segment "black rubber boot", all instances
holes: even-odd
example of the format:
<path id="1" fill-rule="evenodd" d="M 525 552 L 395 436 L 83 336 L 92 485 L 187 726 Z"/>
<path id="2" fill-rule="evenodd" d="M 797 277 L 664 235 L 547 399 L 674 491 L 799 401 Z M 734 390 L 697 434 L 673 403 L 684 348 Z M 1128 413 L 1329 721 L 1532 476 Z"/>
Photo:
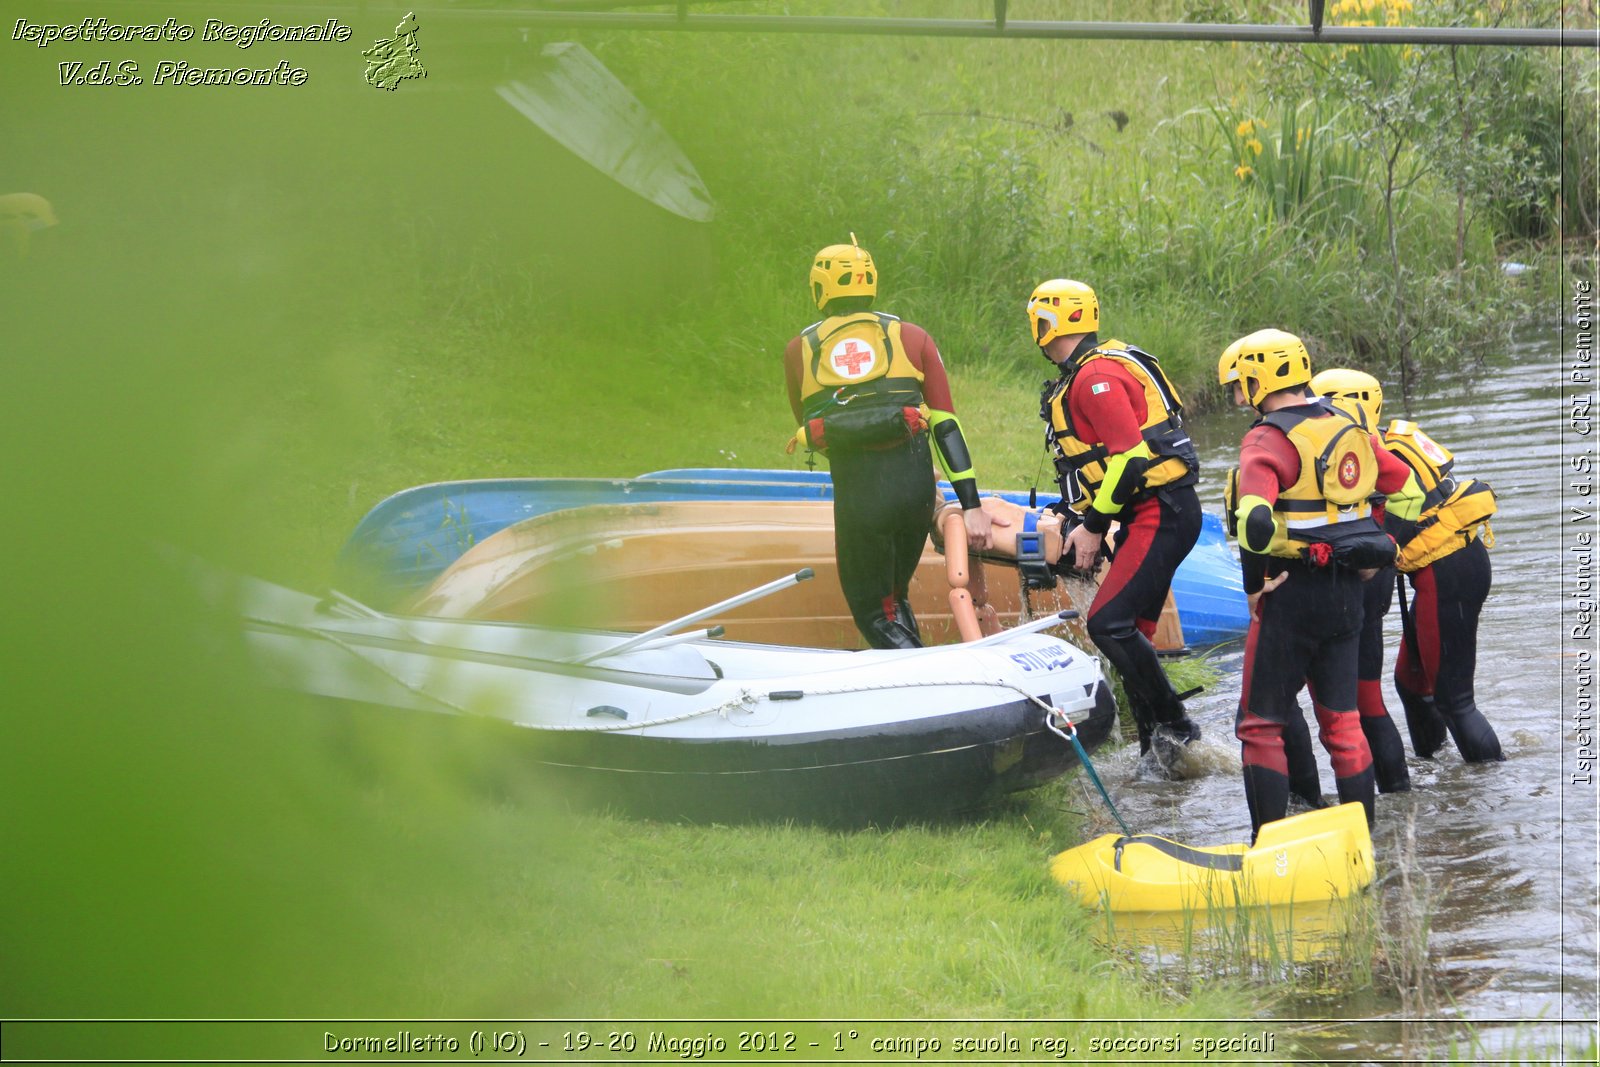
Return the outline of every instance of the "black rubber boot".
<path id="1" fill-rule="evenodd" d="M 869 620 L 862 631 L 872 649 L 910 649 L 923 647 L 918 635 L 898 621 L 879 614 Z"/>
<path id="2" fill-rule="evenodd" d="M 1297 707 L 1296 712 L 1284 723 L 1283 736 L 1284 749 L 1288 770 L 1289 788 L 1292 794 L 1313 808 L 1326 806 L 1322 795 L 1319 769 L 1315 757 L 1310 733 L 1304 712 Z"/>
<path id="3" fill-rule="evenodd" d="M 1399 685 L 1397 680 L 1396 691 L 1403 706 L 1414 753 L 1421 758 L 1433 758 L 1448 737 L 1444 719 L 1435 705 L 1433 697 L 1414 693 Z"/>
<path id="4" fill-rule="evenodd" d="M 1153 644 L 1133 626 L 1114 630 L 1101 629 L 1091 617 L 1087 628 L 1093 642 L 1119 676 L 1137 721 L 1168 725 L 1195 740 L 1199 735 L 1198 728 L 1187 718 L 1184 707 L 1162 668 Z"/>
<path id="5" fill-rule="evenodd" d="M 1286 817 L 1288 808 L 1289 785 L 1287 776 L 1264 766 L 1246 764 L 1243 768 L 1244 789 L 1251 820 L 1253 844 L 1263 824 Z"/>
<path id="6" fill-rule="evenodd" d="M 1336 779 L 1337 792 L 1341 803 L 1358 802 L 1363 805 L 1366 815 L 1369 829 L 1374 825 L 1376 785 L 1374 771 L 1370 768 L 1350 776 Z"/>
<path id="7" fill-rule="evenodd" d="M 1505 757 L 1496 733 L 1486 718 L 1476 707 L 1474 702 L 1461 707 L 1443 707 L 1443 721 L 1464 761 L 1471 763 L 1504 761 Z"/>
<path id="8" fill-rule="evenodd" d="M 1150 710 L 1136 691 L 1131 691 L 1124 683 L 1124 694 L 1128 702 L 1130 713 L 1135 723 L 1139 744 L 1139 750 L 1141 757 L 1150 751 L 1155 720 Z"/>
<path id="9" fill-rule="evenodd" d="M 1411 786 L 1409 771 L 1406 765 L 1403 745 L 1397 728 L 1389 716 L 1371 717 L 1363 715 L 1360 719 L 1360 725 L 1372 753 L 1377 789 L 1383 793 L 1409 792 Z"/>
<path id="10" fill-rule="evenodd" d="M 907 598 L 896 598 L 895 605 L 895 618 L 917 638 L 919 646 L 921 643 L 919 626 Z"/>

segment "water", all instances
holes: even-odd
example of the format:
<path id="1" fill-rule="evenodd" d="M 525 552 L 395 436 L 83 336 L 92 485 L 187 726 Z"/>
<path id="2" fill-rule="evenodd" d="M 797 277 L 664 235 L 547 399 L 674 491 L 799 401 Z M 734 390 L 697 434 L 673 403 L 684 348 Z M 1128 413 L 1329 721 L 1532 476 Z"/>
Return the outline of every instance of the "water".
<path id="1" fill-rule="evenodd" d="M 1458 472 L 1488 480 L 1498 493 L 1492 587 L 1479 630 L 1477 702 L 1494 725 L 1508 758 L 1502 765 L 1465 765 L 1448 742 L 1436 760 L 1410 759 L 1412 793 L 1380 796 L 1374 839 L 1381 920 L 1392 934 L 1411 897 L 1433 897 L 1428 967 L 1440 996 L 1374 992 L 1282 1004 L 1281 1016 L 1347 1019 L 1314 1046 L 1327 1058 L 1359 1062 L 1404 1054 L 1429 1041 L 1420 1015 L 1451 1022 L 1443 1030 L 1472 1033 L 1485 1052 L 1558 1046 L 1592 1031 L 1597 1008 L 1595 785 L 1569 781 L 1579 769 L 1574 671 L 1579 644 L 1563 638 L 1575 621 L 1576 560 L 1563 564 L 1575 539 L 1562 521 L 1580 498 L 1567 488 L 1562 434 L 1569 453 L 1588 446 L 1569 429 L 1562 382 L 1573 360 L 1554 330 L 1519 345 L 1476 377 L 1424 382 L 1410 414 L 1429 434 L 1455 452 Z M 1173 784 L 1142 774 L 1130 746 L 1097 760 L 1125 819 L 1138 831 L 1167 834 L 1197 845 L 1249 839 L 1232 724 L 1239 691 L 1240 652 L 1236 646 L 1214 653 L 1221 681 L 1190 704 L 1206 736 L 1206 777 Z M 1208 416 L 1195 430 L 1206 471 L 1200 490 L 1207 508 L 1220 509 L 1222 475 L 1237 461 L 1237 444 L 1251 418 L 1245 411 Z M 1397 607 L 1386 617 L 1386 698 L 1395 714 L 1401 709 L 1388 680 L 1401 634 Z M 1385 419 L 1404 415 L 1396 387 L 1387 396 Z M 1318 744 L 1325 794 L 1332 794 L 1333 775 Z"/>

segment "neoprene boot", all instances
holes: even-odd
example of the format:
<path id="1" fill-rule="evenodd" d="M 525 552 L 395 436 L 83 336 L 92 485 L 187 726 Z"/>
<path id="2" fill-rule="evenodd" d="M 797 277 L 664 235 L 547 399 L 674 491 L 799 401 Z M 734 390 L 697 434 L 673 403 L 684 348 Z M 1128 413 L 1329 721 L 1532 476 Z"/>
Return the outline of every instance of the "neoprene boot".
<path id="1" fill-rule="evenodd" d="M 1314 808 L 1326 806 L 1322 796 L 1319 770 L 1312 746 L 1311 736 L 1303 711 L 1297 708 L 1295 713 L 1285 722 L 1282 736 L 1288 771 L 1289 788 L 1292 794 Z"/>
<path id="2" fill-rule="evenodd" d="M 1371 752 L 1378 790 L 1383 793 L 1409 792 L 1411 786 L 1404 748 L 1399 732 L 1382 701 L 1380 681 L 1360 681 L 1360 725 Z M 1370 690 L 1378 690 L 1375 708 Z"/>
<path id="3" fill-rule="evenodd" d="M 1087 624 L 1088 633 L 1097 648 L 1119 675 L 1131 703 L 1149 710 L 1154 722 L 1192 728 L 1192 723 L 1188 723 L 1182 702 L 1165 674 L 1153 644 L 1134 626 L 1130 625 L 1113 630 L 1097 625 L 1097 617 L 1091 616 Z"/>
<path id="4" fill-rule="evenodd" d="M 1396 678 L 1396 690 L 1403 706 L 1414 753 L 1421 758 L 1433 758 L 1447 737 L 1446 724 L 1431 695 L 1416 694 L 1401 685 Z"/>
<path id="5" fill-rule="evenodd" d="M 1244 789 L 1251 820 L 1252 832 L 1251 843 L 1254 843 L 1262 825 L 1285 817 L 1288 809 L 1289 781 L 1286 775 L 1264 766 L 1247 764 L 1243 768 Z"/>
<path id="6" fill-rule="evenodd" d="M 1130 713 L 1135 723 L 1139 744 L 1139 750 L 1141 757 L 1150 751 L 1155 723 L 1154 717 L 1148 707 L 1137 692 L 1130 690 L 1124 681 L 1124 694 L 1128 702 Z"/>
<path id="7" fill-rule="evenodd" d="M 912 611 L 908 600 L 903 596 L 895 599 L 895 618 L 917 638 L 919 646 L 921 644 L 919 626 Z"/>
<path id="8" fill-rule="evenodd" d="M 892 619 L 878 612 L 868 619 L 862 630 L 870 646 L 876 649 L 910 649 L 923 647 L 917 634 L 905 626 L 897 619 Z"/>
<path id="9" fill-rule="evenodd" d="M 1369 829 L 1373 826 L 1375 813 L 1375 777 L 1372 767 L 1350 776 L 1335 779 L 1337 791 L 1341 803 L 1358 802 L 1363 805 L 1366 815 Z"/>
<path id="10" fill-rule="evenodd" d="M 1467 701 L 1461 707 L 1449 706 L 1443 707 L 1443 721 L 1465 762 L 1490 762 L 1503 761 L 1505 757 L 1496 733 L 1486 718 L 1476 707 L 1475 702 Z"/>

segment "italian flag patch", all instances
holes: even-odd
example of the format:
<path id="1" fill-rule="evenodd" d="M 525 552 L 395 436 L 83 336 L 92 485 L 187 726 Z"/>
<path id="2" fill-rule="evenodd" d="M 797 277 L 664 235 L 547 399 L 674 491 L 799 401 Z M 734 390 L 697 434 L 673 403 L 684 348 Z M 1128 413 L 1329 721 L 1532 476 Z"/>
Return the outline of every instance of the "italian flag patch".
<path id="1" fill-rule="evenodd" d="M 1091 395 L 1098 395 L 1108 391 L 1111 387 L 1109 383 L 1105 382 L 1093 384 L 1090 391 Z"/>

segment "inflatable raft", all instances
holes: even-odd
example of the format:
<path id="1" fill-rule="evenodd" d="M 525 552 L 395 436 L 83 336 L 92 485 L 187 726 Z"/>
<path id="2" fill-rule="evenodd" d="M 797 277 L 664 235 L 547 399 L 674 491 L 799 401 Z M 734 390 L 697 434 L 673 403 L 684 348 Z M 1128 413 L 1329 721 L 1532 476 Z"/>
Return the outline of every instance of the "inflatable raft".
<path id="1" fill-rule="evenodd" d="M 354 714 L 380 714 L 385 729 L 494 731 L 491 747 L 540 780 L 563 785 L 580 802 L 660 819 L 699 821 L 801 820 L 836 825 L 881 825 L 959 815 L 1060 775 L 1077 762 L 1076 751 L 1049 726 L 1057 708 L 1076 724 L 1081 743 L 1091 751 L 1113 731 L 1116 703 L 1094 657 L 1040 631 L 1050 618 L 976 642 L 918 649 L 847 652 L 719 640 L 715 629 L 694 629 L 716 605 L 641 634 L 380 613 L 341 595 L 320 598 L 245 578 L 224 594 L 242 607 L 247 647 L 269 684 L 338 701 Z M 803 572 L 744 594 L 747 598 L 791 591 Z"/>

